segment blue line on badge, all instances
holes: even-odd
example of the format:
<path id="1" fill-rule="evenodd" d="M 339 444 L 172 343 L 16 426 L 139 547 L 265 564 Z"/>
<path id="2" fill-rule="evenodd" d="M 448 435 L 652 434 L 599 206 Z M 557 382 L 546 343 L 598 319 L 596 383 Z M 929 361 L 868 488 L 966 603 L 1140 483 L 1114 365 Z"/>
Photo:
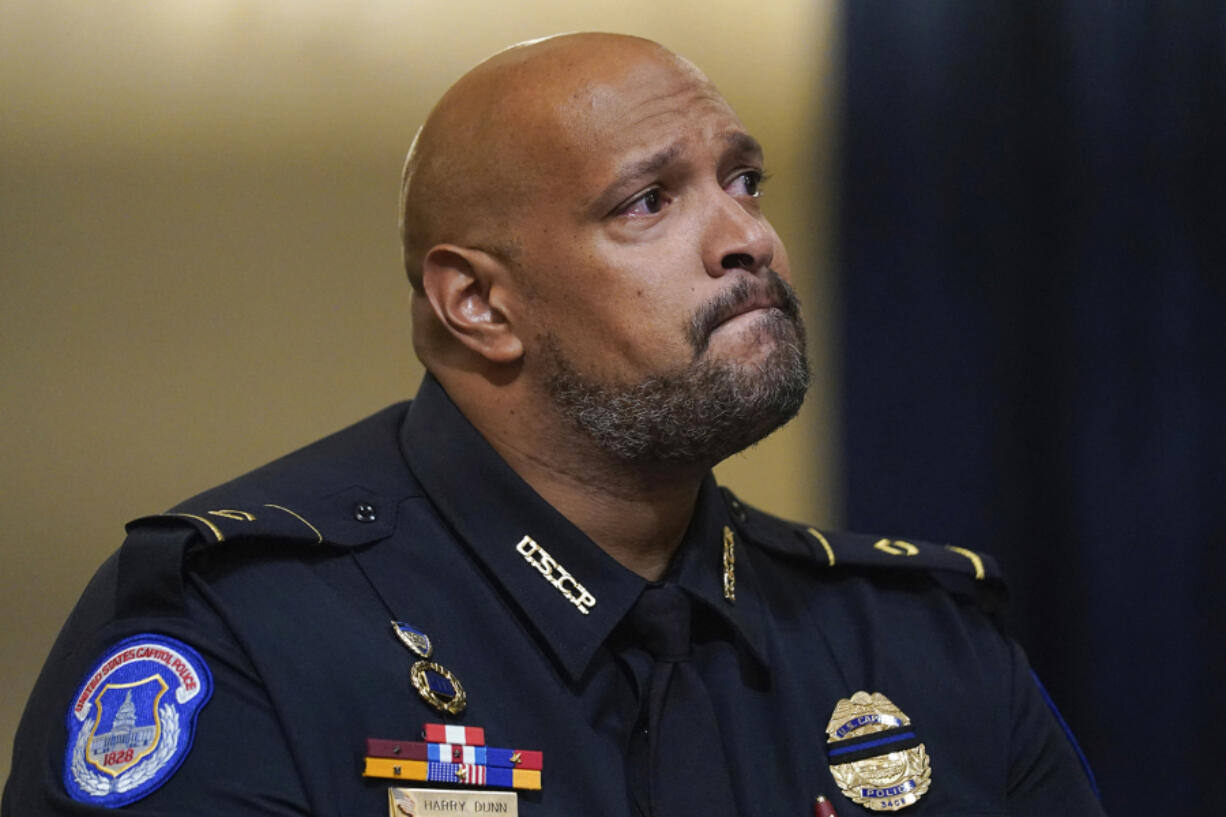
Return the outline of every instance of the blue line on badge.
<path id="1" fill-rule="evenodd" d="M 904 740 L 917 737 L 914 732 L 909 731 L 907 732 L 895 734 L 878 740 L 855 744 L 850 746 L 839 747 L 830 749 L 828 753 L 831 757 L 848 753 L 861 751 L 898 742 Z"/>

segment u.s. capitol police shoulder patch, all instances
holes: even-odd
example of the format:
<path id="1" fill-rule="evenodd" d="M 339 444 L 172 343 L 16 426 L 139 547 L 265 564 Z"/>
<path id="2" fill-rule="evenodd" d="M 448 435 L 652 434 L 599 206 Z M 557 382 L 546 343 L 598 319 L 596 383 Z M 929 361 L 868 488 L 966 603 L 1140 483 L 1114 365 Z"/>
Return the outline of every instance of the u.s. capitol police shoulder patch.
<path id="1" fill-rule="evenodd" d="M 188 645 L 166 636 L 141 633 L 119 642 L 96 664 L 84 680 L 69 708 L 64 780 L 67 793 L 80 802 L 109 807 L 118 807 L 141 799 L 165 783 L 182 763 L 192 745 L 196 716 L 212 694 L 212 675 L 200 655 Z"/>

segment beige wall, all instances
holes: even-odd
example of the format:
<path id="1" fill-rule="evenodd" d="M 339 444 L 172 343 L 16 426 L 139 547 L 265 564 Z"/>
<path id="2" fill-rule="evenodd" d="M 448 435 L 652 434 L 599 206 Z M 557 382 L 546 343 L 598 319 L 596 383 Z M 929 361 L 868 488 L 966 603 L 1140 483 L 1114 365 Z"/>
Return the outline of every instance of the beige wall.
<path id="1" fill-rule="evenodd" d="M 421 373 L 408 344 L 407 289 L 400 272 L 395 228 L 398 175 L 404 149 L 429 104 L 467 66 L 510 42 L 563 30 L 618 30 L 656 38 L 703 66 L 765 145 L 774 176 L 765 205 L 790 248 L 809 319 L 818 378 L 803 417 L 758 449 L 720 468 L 722 479 L 751 500 L 787 515 L 829 521 L 836 501 L 833 470 L 828 257 L 829 90 L 834 10 L 828 2 L 790 0 L 721 6 L 708 2 L 511 3 L 465 0 L 348 3 L 300 0 L 269 2 L 0 0 L 0 486 L 0 617 L 0 773 L 6 773 L 18 715 L 57 629 L 95 567 L 121 541 L 123 521 L 167 506 L 411 394 Z"/>

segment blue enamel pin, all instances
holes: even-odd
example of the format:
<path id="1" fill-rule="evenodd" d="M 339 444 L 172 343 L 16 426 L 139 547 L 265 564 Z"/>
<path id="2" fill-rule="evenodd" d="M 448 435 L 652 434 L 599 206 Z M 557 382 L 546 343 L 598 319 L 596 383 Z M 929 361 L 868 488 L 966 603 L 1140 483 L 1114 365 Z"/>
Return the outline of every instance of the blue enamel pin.
<path id="1" fill-rule="evenodd" d="M 424 659 L 428 659 L 432 652 L 432 643 L 427 634 L 408 623 L 403 621 L 391 620 L 391 626 L 398 639 L 415 654 Z"/>
<path id="2" fill-rule="evenodd" d="M 197 714 L 212 695 L 212 676 L 198 652 L 180 641 L 161 635 L 139 634 L 117 643 L 92 669 L 74 697 L 68 715 L 68 737 L 64 771 L 65 790 L 75 801 L 115 808 L 141 799 L 165 783 L 180 766 L 191 747 Z"/>

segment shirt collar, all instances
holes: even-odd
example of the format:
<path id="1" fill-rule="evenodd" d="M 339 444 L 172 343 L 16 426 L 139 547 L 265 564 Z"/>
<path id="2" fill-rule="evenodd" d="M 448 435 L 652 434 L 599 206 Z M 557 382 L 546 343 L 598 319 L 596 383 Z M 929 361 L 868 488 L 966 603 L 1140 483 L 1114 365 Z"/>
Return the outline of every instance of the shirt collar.
<path id="1" fill-rule="evenodd" d="M 666 579 L 673 581 L 726 622 L 741 638 L 764 668 L 768 666 L 765 634 L 763 627 L 764 610 L 758 582 L 753 572 L 744 541 L 736 535 L 736 528 L 732 523 L 724 494 L 720 491 L 712 474 L 708 473 L 701 486 L 692 520 Z M 725 597 L 725 533 L 730 537 L 731 576 L 734 580 L 734 602 Z"/>
<path id="2" fill-rule="evenodd" d="M 401 443 L 407 462 L 441 517 L 486 569 L 502 590 L 523 612 L 573 680 L 581 678 L 596 651 L 631 608 L 647 582 L 618 563 L 526 484 L 466 419 L 433 376 L 427 375 L 401 429 Z M 734 606 L 723 598 L 723 528 L 731 526 L 724 498 L 709 473 L 701 488 L 695 514 L 668 577 L 732 624 L 763 664 L 766 655 L 761 624 L 761 607 L 748 565 L 737 564 L 737 600 Z M 583 591 L 596 601 L 587 604 Z"/>

